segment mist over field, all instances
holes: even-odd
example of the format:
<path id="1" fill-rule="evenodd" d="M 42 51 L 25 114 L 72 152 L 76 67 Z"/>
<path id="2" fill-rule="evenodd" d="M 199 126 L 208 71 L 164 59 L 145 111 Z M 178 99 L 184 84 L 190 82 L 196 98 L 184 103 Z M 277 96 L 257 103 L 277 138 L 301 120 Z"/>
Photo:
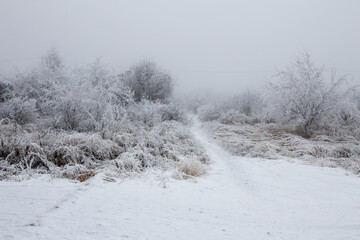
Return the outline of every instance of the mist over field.
<path id="1" fill-rule="evenodd" d="M 339 1 L 264 1 L 200 0 L 194 1 L 136 0 L 132 1 L 98 0 L 51 1 L 39 0 L 0 0 L 0 239 L 267 239 L 360 239 L 360 64 L 359 0 Z"/>
<path id="2" fill-rule="evenodd" d="M 106 64 L 119 71 L 124 71 L 137 62 L 144 59 L 151 59 L 169 71 L 176 80 L 176 91 L 181 92 L 204 88 L 235 93 L 247 89 L 258 89 L 280 69 L 287 65 L 301 52 L 306 51 L 310 53 L 316 63 L 330 67 L 336 67 L 339 74 L 352 74 L 352 84 L 360 84 L 360 73 L 358 67 L 360 63 L 360 51 L 358 45 L 360 34 L 357 28 L 360 22 L 358 11 L 360 3 L 352 0 L 342 1 L 255 1 L 209 0 L 186 1 L 177 2 L 162 0 L 146 1 L 84 0 L 70 1 L 22 0 L 12 1 L 2 0 L 0 11 L 1 44 L 0 49 L 0 73 L 9 73 L 16 67 L 22 69 L 36 65 L 47 50 L 54 47 L 59 51 L 66 65 L 83 65 L 100 58 Z"/>

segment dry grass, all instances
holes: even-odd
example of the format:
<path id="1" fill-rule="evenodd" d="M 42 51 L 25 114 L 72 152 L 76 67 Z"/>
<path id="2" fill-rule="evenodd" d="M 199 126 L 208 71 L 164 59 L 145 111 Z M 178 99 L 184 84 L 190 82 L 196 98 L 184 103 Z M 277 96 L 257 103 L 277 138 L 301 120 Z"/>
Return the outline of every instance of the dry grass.
<path id="1" fill-rule="evenodd" d="M 81 175 L 76 178 L 78 181 L 83 182 L 89 179 L 90 179 L 90 178 L 95 176 L 95 173 L 92 171 L 88 172 L 90 173 L 86 173 Z"/>
<path id="2" fill-rule="evenodd" d="M 342 167 L 355 173 L 360 175 L 360 128 L 353 129 L 345 128 L 337 129 L 336 131 L 330 132 L 323 129 L 314 133 L 311 137 L 307 139 L 297 135 L 288 127 L 283 127 L 273 124 L 260 124 L 251 125 L 247 124 L 227 125 L 215 121 L 213 122 L 204 123 L 204 127 L 211 138 L 227 150 L 236 155 L 272 159 L 298 158 L 319 166 Z"/>
<path id="3" fill-rule="evenodd" d="M 197 177 L 201 176 L 207 173 L 206 167 L 201 163 L 196 161 L 184 161 L 181 165 L 179 170 L 188 176 Z"/>
<path id="4" fill-rule="evenodd" d="M 0 123 L 0 180 L 7 179 L 20 174 L 29 173 L 50 173 L 57 177 L 63 177 L 82 181 L 102 171 L 106 172 L 111 176 L 127 176 L 131 173 L 140 173 L 150 168 L 157 168 L 165 171 L 171 169 L 176 171 L 185 159 L 190 159 L 198 164 L 206 165 L 209 159 L 202 149 L 195 141 L 185 126 L 181 123 L 173 121 L 168 121 L 151 126 L 139 123 L 120 123 L 109 128 L 105 131 L 97 133 L 84 133 L 50 130 L 45 132 L 33 125 L 20 126 L 12 123 Z M 197 175 L 194 171 L 191 175 Z"/>

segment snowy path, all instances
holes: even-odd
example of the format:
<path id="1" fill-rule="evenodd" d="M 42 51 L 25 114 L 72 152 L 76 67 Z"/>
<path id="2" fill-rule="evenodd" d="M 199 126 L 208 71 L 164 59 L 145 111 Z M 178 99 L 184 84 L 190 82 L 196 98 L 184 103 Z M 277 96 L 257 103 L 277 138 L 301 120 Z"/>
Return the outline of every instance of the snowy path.
<path id="1" fill-rule="evenodd" d="M 282 160 L 276 160 L 250 159 L 232 156 L 208 140 L 201 132 L 199 122 L 195 120 L 194 133 L 198 140 L 204 145 L 214 162 L 214 168 L 223 171 L 225 176 L 231 176 L 233 181 L 237 185 L 235 191 L 239 192 L 238 199 L 245 202 L 245 215 L 240 217 L 240 222 L 244 221 L 250 223 L 249 229 L 243 229 L 239 236 L 243 236 L 248 239 L 360 239 L 360 179 L 352 175 L 348 176 L 344 170 L 340 169 L 321 168 L 305 165 L 298 161 L 289 162 Z M 251 229 L 257 233 L 252 235 Z"/>
<path id="2" fill-rule="evenodd" d="M 66 180 L 56 179 L 52 181 L 37 179 L 18 183 L 10 182 L 0 182 L 0 239 L 152 239 L 156 240 L 165 239 L 294 239 L 360 239 L 360 178 L 351 175 L 346 177 L 344 170 L 314 167 L 295 162 L 249 159 L 233 157 L 208 140 L 200 129 L 200 123 L 195 120 L 192 130 L 196 138 L 206 149 L 212 160 L 212 169 L 209 175 L 199 178 L 197 183 L 190 181 L 179 181 L 169 178 L 160 179 L 148 178 L 128 179 L 120 183 L 104 183 L 100 176 L 84 183 L 73 183 Z"/>

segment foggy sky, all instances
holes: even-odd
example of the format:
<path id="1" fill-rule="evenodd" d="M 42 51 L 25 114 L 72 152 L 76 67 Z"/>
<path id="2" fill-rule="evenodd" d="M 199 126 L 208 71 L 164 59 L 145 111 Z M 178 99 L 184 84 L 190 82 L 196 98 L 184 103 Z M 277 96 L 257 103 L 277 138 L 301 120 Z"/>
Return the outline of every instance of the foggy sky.
<path id="1" fill-rule="evenodd" d="M 352 78 L 351 85 L 360 84 L 360 1 L 354 0 L 273 1 L 187 0 L 172 1 L 166 0 L 0 0 L 0 74 L 8 73 L 16 67 L 22 69 L 39 63 L 41 57 L 50 47 L 55 47 L 63 58 L 66 65 L 83 65 L 99 58 L 117 70 L 122 71 L 142 59 L 151 59 L 169 71 L 176 80 L 176 87 L 178 92 L 201 88 L 235 92 L 258 88 L 275 73 L 276 69 L 284 69 L 300 51 L 308 51 L 315 63 L 329 67 L 336 67 L 339 74 L 351 74 Z"/>

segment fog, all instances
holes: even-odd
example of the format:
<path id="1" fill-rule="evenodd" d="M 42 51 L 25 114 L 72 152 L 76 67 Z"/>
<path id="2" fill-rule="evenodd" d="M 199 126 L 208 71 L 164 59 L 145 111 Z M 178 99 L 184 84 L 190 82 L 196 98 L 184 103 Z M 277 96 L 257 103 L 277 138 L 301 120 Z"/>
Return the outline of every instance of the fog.
<path id="1" fill-rule="evenodd" d="M 91 0 L 54 1 L 38 0 L 0 0 L 0 74 L 7 74 L 17 69 L 25 69 L 38 63 L 47 50 L 54 47 L 59 51 L 66 65 L 83 65 L 99 58 L 117 71 L 124 71 L 141 59 L 151 59 L 168 71 L 176 80 L 176 92 L 181 93 L 196 89 L 208 89 L 219 92 L 242 92 L 247 89 L 259 89 L 276 71 L 289 65 L 300 51 L 307 51 L 318 65 L 329 67 L 336 67 L 339 74 L 351 74 L 350 85 L 360 84 L 360 13 L 360 1 L 337 1 L 322 0 L 312 1 L 276 1 L 184 0 L 180 1 L 156 0 L 149 1 L 141 0 L 122 1 L 112 0 L 99 1 Z"/>

